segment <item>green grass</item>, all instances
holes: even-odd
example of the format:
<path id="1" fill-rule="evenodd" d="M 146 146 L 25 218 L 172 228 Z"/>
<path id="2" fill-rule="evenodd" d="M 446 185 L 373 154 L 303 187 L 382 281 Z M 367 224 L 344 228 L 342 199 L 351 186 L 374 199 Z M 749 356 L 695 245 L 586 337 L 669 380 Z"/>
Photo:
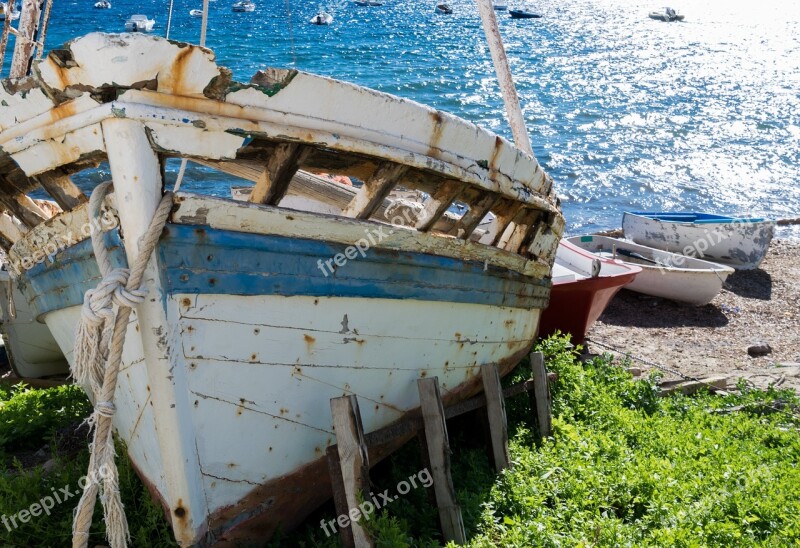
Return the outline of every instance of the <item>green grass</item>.
<path id="1" fill-rule="evenodd" d="M 453 477 L 471 547 L 517 546 L 788 546 L 800 544 L 800 441 L 797 396 L 789 392 L 749 390 L 740 384 L 740 394 L 722 397 L 709 395 L 658 397 L 653 379 L 634 381 L 621 365 L 606 357 L 581 365 L 562 339 L 553 338 L 541 343 L 549 369 L 559 373 L 553 387 L 554 435 L 538 447 L 528 426 L 529 408 L 525 396 L 507 402 L 513 468 L 497 476 L 489 465 L 479 429 L 468 422 L 450 425 Z M 390 504 L 366 524 L 379 547 L 440 546 L 437 515 L 424 489 L 417 487 Z M 72 462 L 59 462 L 54 472 L 6 470 L 0 480 L 0 513 L 10 514 L 25 508 L 55 488 L 75 484 L 87 465 L 85 452 Z M 119 458 L 123 498 L 134 538 L 133 546 L 172 546 L 167 524 L 124 458 Z M 75 497 L 47 519 L 39 518 L 10 534 L 0 525 L 0 546 L 64 545 L 68 540 Z M 418 447 L 412 442 L 372 470 L 373 492 L 394 491 L 398 483 L 419 472 L 423 467 Z M 336 517 L 331 503 L 318 510 L 299 531 L 273 539 L 272 546 L 338 547 L 339 535 L 327 537 L 318 524 Z M 97 513 L 91 543 L 103 543 L 101 517 Z M 524 363 L 505 383 L 526 378 L 529 373 Z M 55 400 L 64 417 L 71 416 L 72 403 Z M 7 404 L 0 408 L 0 424 L 9 408 L 9 397 L 3 396 Z M 25 431 L 16 414 L 15 432 Z"/>

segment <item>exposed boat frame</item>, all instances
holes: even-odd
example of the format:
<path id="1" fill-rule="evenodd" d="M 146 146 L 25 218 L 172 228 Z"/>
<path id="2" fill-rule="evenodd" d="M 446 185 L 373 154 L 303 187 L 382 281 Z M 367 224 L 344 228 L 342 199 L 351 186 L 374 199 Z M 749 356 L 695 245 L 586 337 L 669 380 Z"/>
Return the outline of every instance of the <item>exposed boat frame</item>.
<path id="1" fill-rule="evenodd" d="M 216 66 L 210 50 L 146 35 L 90 34 L 49 57 L 36 68 L 35 78 L 0 89 L 0 189 L 29 229 L 9 250 L 11 267 L 37 314 L 45 321 L 70 360 L 83 292 L 97 283 L 99 274 L 82 227 L 89 221 L 84 197 L 78 197 L 68 176 L 108 158 L 115 190 L 106 207 L 120 222 L 124 239 L 114 228 L 106 233 L 114 264 L 132 264 L 138 257 L 137 243 L 163 193 L 163 162 L 172 157 L 188 158 L 256 182 L 249 203 L 179 192 L 159 245 L 144 275 L 148 295 L 129 327 L 116 399 L 115 427 L 127 444 L 131 460 L 169 514 L 177 540 L 184 545 L 268 537 L 278 526 L 289 529 L 330 495 L 323 451 L 333 441 L 327 400 L 351 392 L 376 406 L 362 418 L 367 431 L 386 426 L 419 408 L 414 380 L 424 375 L 438 375 L 446 403 L 461 400 L 478 390 L 481 363 L 495 362 L 505 374 L 529 351 L 549 290 L 549 273 L 564 223 L 550 180 L 533 157 L 495 135 L 444 112 L 364 88 L 295 71 L 271 70 L 258 74 L 249 85 L 231 82 L 229 72 Z M 299 169 L 353 176 L 366 182 L 337 216 L 281 208 L 295 172 Z M 374 217 L 388 192 L 398 183 L 431 195 L 417 215 L 385 223 Z M 59 196 L 68 210 L 46 222 L 30 211 L 25 193 L 39 185 Z M 51 263 L 30 261 L 43 244 L 74 235 Z M 442 233 L 437 225 L 455 200 L 470 208 Z M 490 211 L 495 215 L 491 229 L 474 242 L 475 228 Z M 375 235 L 368 254 L 359 254 L 355 244 Z M 335 274 L 319 272 L 328 261 L 336 264 Z M 379 448 L 375 461 L 394 447 Z"/>

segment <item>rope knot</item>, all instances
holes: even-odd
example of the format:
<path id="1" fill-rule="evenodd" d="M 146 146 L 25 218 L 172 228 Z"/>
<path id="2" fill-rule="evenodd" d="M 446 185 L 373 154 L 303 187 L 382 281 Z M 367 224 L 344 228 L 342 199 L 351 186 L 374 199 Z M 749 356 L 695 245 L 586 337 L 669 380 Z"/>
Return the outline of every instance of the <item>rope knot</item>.
<path id="1" fill-rule="evenodd" d="M 103 416 L 108 417 L 113 417 L 116 411 L 115 405 L 111 402 L 106 401 L 104 402 L 99 402 L 95 405 L 95 409 L 97 413 Z"/>

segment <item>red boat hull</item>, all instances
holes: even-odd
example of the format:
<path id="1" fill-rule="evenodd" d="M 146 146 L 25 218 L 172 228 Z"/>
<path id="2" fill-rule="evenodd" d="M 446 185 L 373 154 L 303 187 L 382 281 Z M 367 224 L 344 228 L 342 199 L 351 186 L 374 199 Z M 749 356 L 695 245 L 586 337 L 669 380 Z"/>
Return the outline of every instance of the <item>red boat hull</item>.
<path id="1" fill-rule="evenodd" d="M 583 343 L 587 332 L 605 309 L 611 300 L 622 287 L 634 279 L 637 272 L 615 276 L 591 278 L 552 285 L 549 307 L 542 313 L 540 321 L 539 336 L 544 337 L 551 335 L 557 330 L 571 335 L 571 339 L 574 344 Z"/>

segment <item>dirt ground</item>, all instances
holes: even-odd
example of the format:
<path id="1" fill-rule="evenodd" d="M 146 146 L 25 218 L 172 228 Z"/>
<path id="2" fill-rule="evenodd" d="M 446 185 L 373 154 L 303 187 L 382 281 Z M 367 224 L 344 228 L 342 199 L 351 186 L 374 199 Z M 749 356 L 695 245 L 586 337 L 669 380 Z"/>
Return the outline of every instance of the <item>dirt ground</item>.
<path id="1" fill-rule="evenodd" d="M 611 352 L 620 355 L 629 354 L 632 358 L 632 366 L 642 368 L 646 372 L 653 368 L 635 359 L 639 358 L 697 378 L 725 375 L 729 377 L 731 386 L 742 376 L 757 386 L 764 388 L 771 384 L 800 392 L 800 240 L 773 240 L 768 255 L 758 270 L 738 271 L 729 277 L 722 292 L 708 305 L 697 307 L 623 290 L 615 298 L 588 335 L 587 348 L 591 353 Z M 748 346 L 768 343 L 772 350 L 765 356 L 751 357 L 748 353 Z M 665 373 L 664 380 L 677 379 L 677 375 Z"/>

